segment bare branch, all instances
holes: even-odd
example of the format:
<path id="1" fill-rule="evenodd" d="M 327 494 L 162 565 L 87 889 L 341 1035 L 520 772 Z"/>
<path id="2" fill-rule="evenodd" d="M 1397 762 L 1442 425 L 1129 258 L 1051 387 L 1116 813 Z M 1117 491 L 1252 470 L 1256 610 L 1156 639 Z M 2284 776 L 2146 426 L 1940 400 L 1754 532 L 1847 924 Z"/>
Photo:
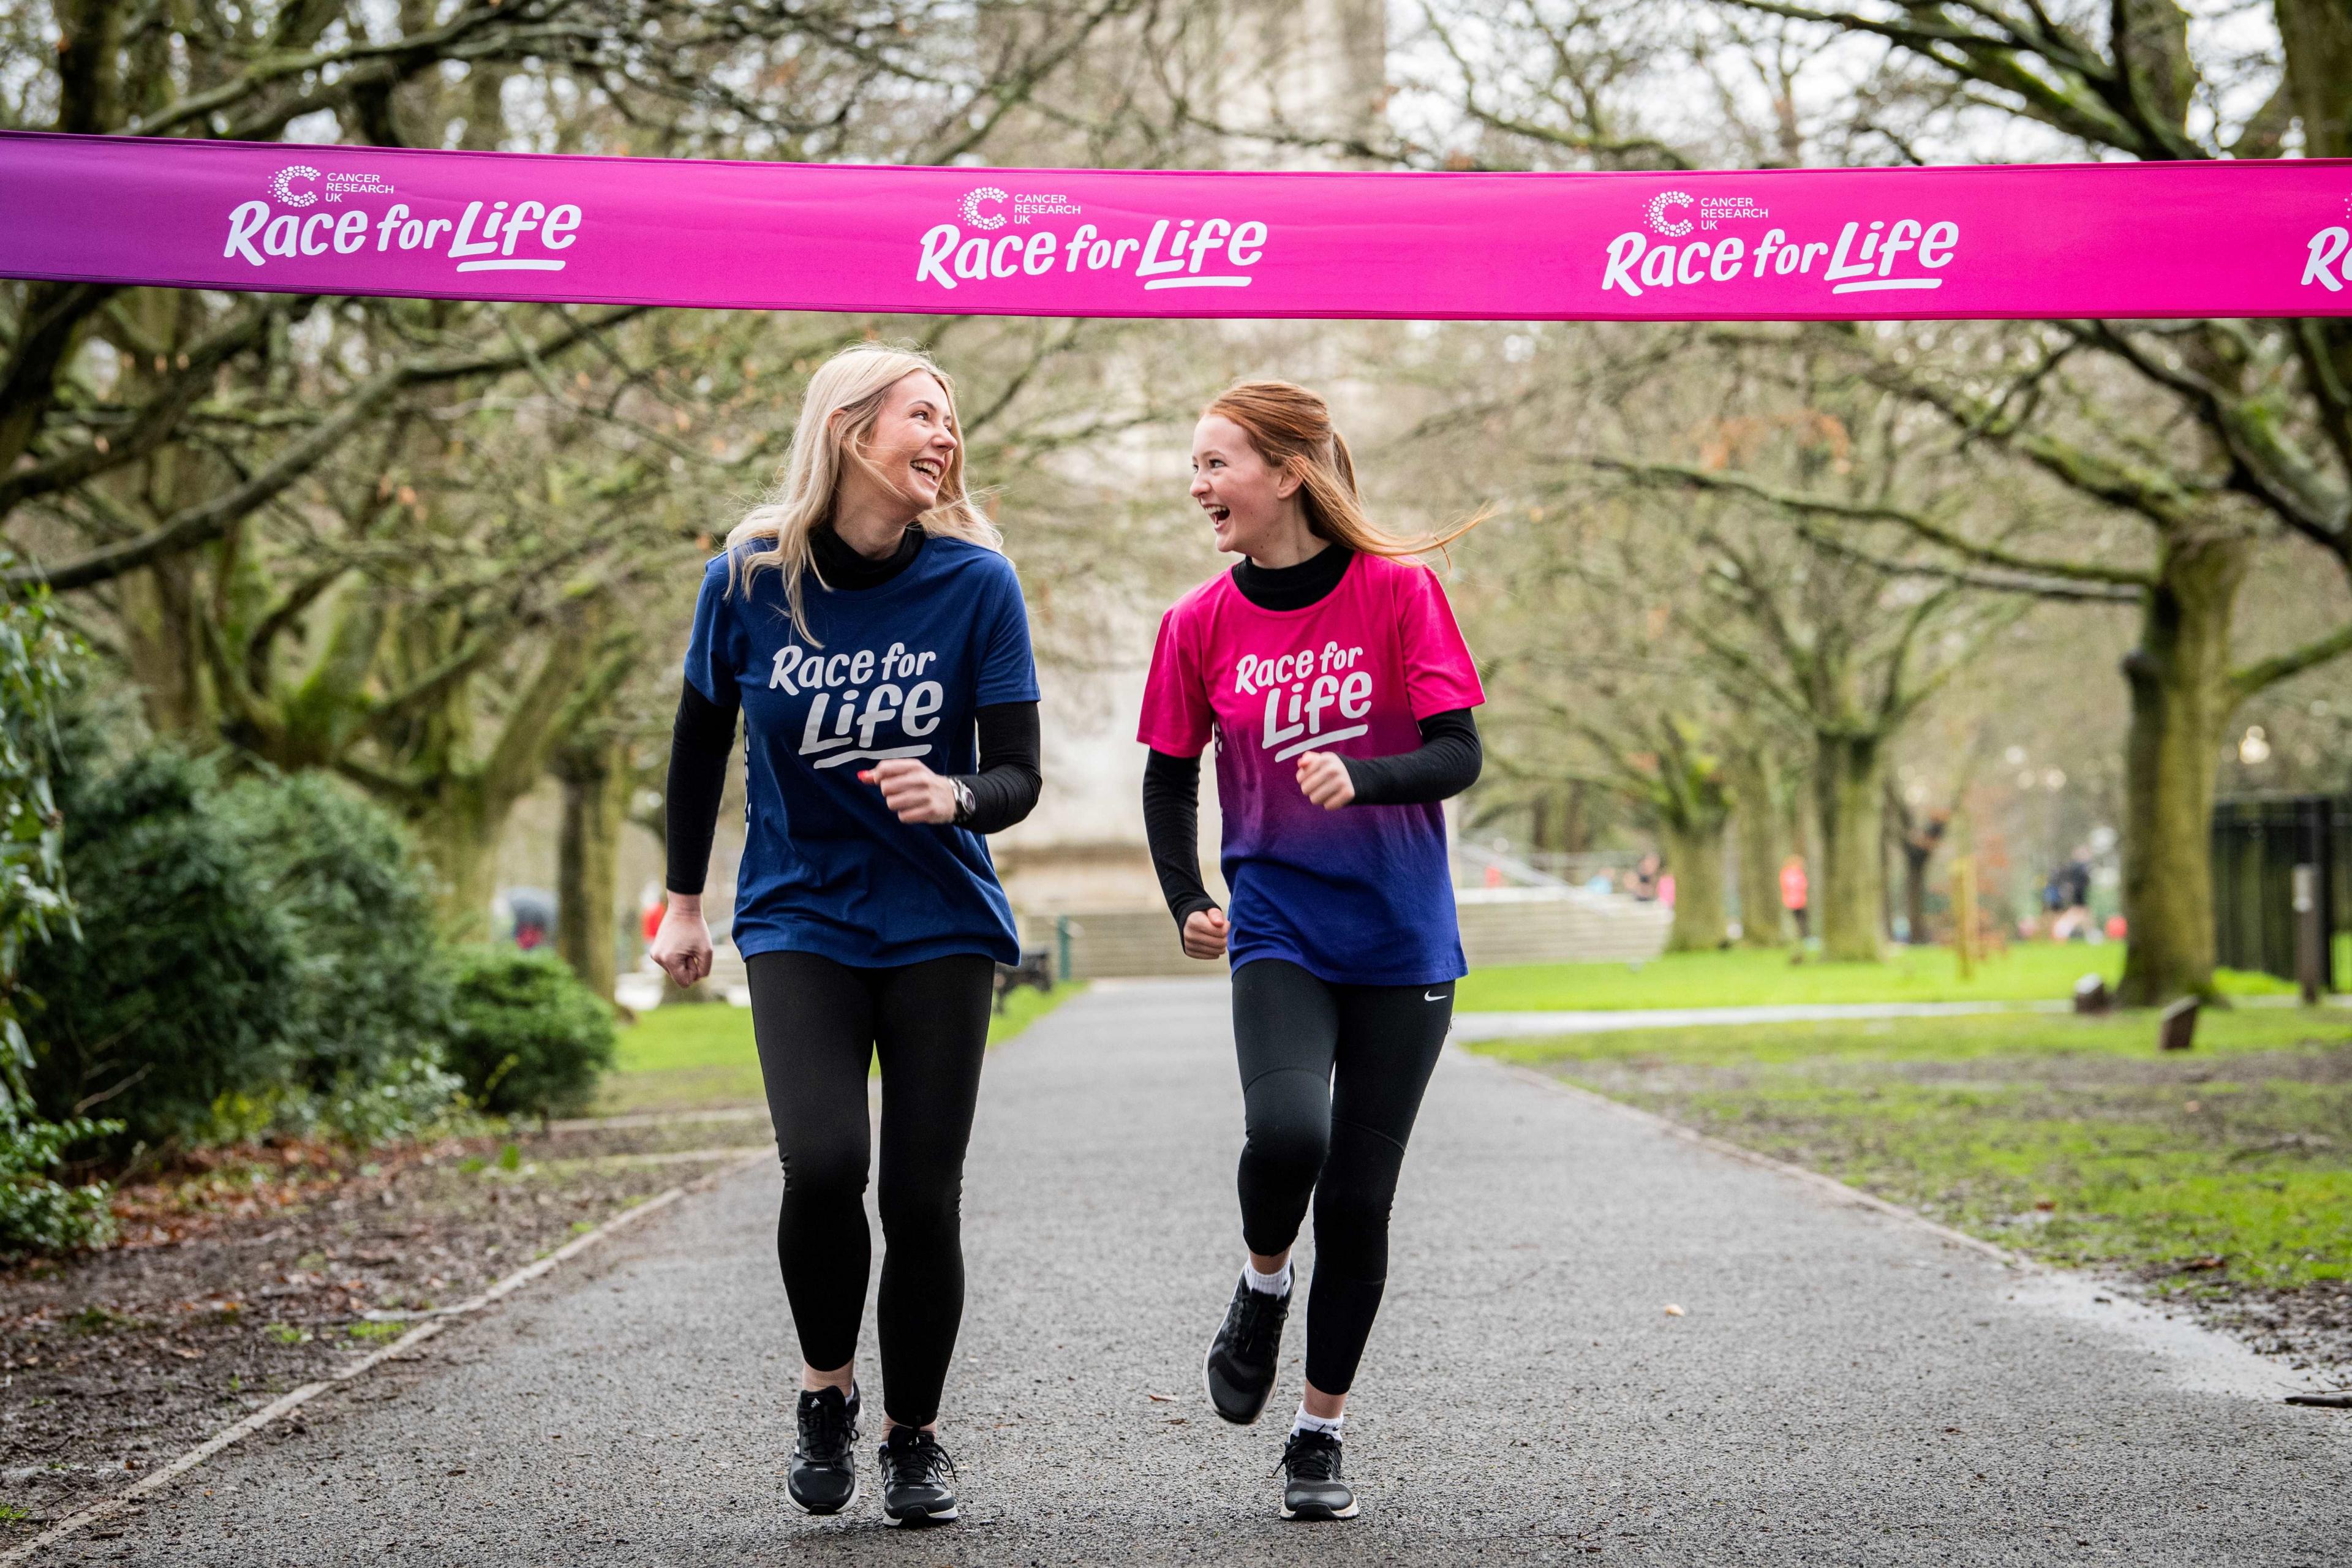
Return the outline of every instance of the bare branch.
<path id="1" fill-rule="evenodd" d="M 1647 482 L 1742 495 L 1787 510 L 1853 521 L 1899 524 L 1927 541 L 1985 564 L 2038 578 L 2123 585 L 2137 590 L 2154 585 L 2153 574 L 2091 563 L 2030 557 L 1974 542 L 1912 510 L 1884 502 L 1854 501 L 1783 490 L 1734 473 L 1666 463 L 1640 463 L 1603 457 L 1584 457 L 1577 460 Z"/>

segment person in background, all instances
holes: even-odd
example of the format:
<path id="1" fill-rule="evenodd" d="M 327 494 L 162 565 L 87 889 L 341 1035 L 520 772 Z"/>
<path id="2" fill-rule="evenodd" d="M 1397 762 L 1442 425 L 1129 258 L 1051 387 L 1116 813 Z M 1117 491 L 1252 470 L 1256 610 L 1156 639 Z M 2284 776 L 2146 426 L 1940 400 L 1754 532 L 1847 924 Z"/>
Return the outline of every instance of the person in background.
<path id="1" fill-rule="evenodd" d="M 1809 887 L 1805 865 L 1801 856 L 1792 853 L 1785 860 L 1779 874 L 1781 902 L 1791 917 L 1801 942 L 1809 938 L 1808 919 Z"/>

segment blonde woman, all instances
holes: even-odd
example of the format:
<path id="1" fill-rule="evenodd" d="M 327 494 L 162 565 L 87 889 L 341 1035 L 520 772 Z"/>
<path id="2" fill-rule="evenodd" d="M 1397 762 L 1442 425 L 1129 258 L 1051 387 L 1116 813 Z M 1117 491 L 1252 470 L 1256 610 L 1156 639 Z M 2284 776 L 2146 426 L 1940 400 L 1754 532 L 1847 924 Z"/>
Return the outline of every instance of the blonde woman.
<path id="1" fill-rule="evenodd" d="M 1360 509 L 1350 455 L 1319 396 L 1289 383 L 1239 383 L 1210 404 L 1196 426 L 1192 489 L 1221 550 L 1244 559 L 1181 600 L 1163 618 L 1148 679 L 1139 738 L 1150 748 L 1143 789 L 1147 837 L 1185 952 L 1202 961 L 1231 955 L 1235 1047 L 1244 1092 L 1245 1142 L 1237 1177 L 1247 1260 L 1203 1367 L 1210 1402 L 1226 1421 L 1253 1424 L 1271 1396 L 1292 1289 L 1291 1247 L 1312 1199 L 1317 1248 L 1308 1313 L 1305 1392 L 1284 1447 L 1282 1518 L 1352 1519 L 1359 1506 L 1341 1468 L 1343 1412 L 1385 1288 L 1389 1217 L 1409 1136 L 1449 1026 L 1455 981 L 1464 973 L 1441 803 L 1476 781 L 1483 759 L 1471 710 L 1484 700 L 1479 679 L 1435 574 L 1406 558 L 1460 534 L 1398 540 L 1375 530 Z M 1202 885 L 1196 853 L 1199 756 L 1214 738 L 1230 915 Z"/>
<path id="2" fill-rule="evenodd" d="M 867 1274 L 868 1067 L 878 1054 L 882 1084 L 878 1203 L 886 1249 L 877 1304 L 887 1434 L 879 1457 L 885 1517 L 892 1524 L 955 1519 L 954 1469 L 934 1433 L 963 1302 L 960 1192 L 987 1031 L 994 963 L 1019 957 L 1013 919 L 981 837 L 1024 819 L 1040 791 L 1036 683 L 1022 595 L 996 532 L 968 497 L 951 382 L 923 354 L 863 345 L 836 354 L 811 378 L 777 499 L 747 516 L 705 571 L 691 634 L 668 776 L 667 905 L 651 955 L 683 986 L 708 976 L 712 949 L 699 901 L 739 709 L 746 731 L 747 833 L 731 934 L 746 962 L 758 1052 L 785 1173 L 777 1251 L 804 1361 L 788 1489 L 806 1511 L 833 1514 L 857 1500 L 854 1452 L 862 1402 L 854 1363 Z"/>

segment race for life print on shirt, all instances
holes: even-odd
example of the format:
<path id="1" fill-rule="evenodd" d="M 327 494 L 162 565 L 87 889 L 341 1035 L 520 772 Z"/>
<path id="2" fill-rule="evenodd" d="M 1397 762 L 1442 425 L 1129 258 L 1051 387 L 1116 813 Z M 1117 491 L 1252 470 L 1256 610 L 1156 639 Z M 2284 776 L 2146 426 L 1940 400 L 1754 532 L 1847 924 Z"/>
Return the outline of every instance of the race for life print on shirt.
<path id="1" fill-rule="evenodd" d="M 913 759 L 943 776 L 976 771 L 975 710 L 1039 698 L 1024 608 L 1012 563 L 998 552 L 950 537 L 932 537 L 900 574 L 872 588 L 847 591 L 805 583 L 806 637 L 791 625 L 781 572 L 731 575 L 724 553 L 706 565 L 685 665 L 686 679 L 714 702 L 730 684 L 739 693 L 745 723 L 746 844 L 739 872 L 732 940 L 743 956 L 772 951 L 812 952 L 856 967 L 895 966 L 961 952 L 1019 961 L 1014 921 L 982 837 L 958 826 L 901 823 L 858 773 L 893 758 Z M 738 546 L 739 561 L 759 547 Z"/>
<path id="2" fill-rule="evenodd" d="M 1464 974 L 1442 805 L 1349 805 L 1334 813 L 1312 804 L 1297 784 L 1297 757 L 1311 749 L 1360 759 L 1401 754 L 1420 746 L 1419 720 L 1484 702 L 1475 666 L 1434 572 L 1414 563 L 1360 552 L 1329 595 L 1304 609 L 1276 612 L 1251 604 L 1225 572 L 1185 596 L 1163 616 L 1146 686 L 1139 739 L 1157 752 L 1195 757 L 1214 738 L 1233 966 L 1268 957 L 1288 960 L 1331 984 L 1431 984 Z"/>

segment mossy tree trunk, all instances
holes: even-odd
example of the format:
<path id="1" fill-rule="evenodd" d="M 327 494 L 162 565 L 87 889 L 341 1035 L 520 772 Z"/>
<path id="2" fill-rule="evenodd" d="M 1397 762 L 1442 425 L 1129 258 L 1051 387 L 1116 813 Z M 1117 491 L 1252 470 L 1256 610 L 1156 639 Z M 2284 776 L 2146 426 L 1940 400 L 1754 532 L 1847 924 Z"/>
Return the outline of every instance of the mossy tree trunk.
<path id="1" fill-rule="evenodd" d="M 1667 713 L 1654 713 L 1632 732 L 1648 731 L 1656 741 L 1655 750 L 1631 751 L 1595 726 L 1583 726 L 1584 733 L 1614 771 L 1586 781 L 1612 791 L 1627 801 L 1654 829 L 1675 884 L 1675 906 L 1667 942 L 1668 952 L 1714 951 L 1727 944 L 1723 862 L 1730 810 L 1720 757 L 1704 749 L 1697 722 Z"/>
<path id="2" fill-rule="evenodd" d="M 1665 950 L 1669 952 L 1712 952 L 1727 945 L 1724 866 L 1727 821 L 1721 812 L 1684 824 L 1661 823 L 1659 833 L 1665 853 L 1666 867 L 1675 879 L 1675 906 Z"/>
<path id="3" fill-rule="evenodd" d="M 1880 924 L 1884 910 L 1882 857 L 1883 737 L 1878 733 L 1858 734 L 1824 731 L 1817 735 L 1814 798 L 1822 862 L 1810 893 L 1826 960 L 1874 963 L 1881 958 Z"/>
<path id="4" fill-rule="evenodd" d="M 618 844 L 628 783 L 623 742 L 593 733 L 558 747 L 551 766 L 563 789 L 558 858 L 558 951 L 580 979 L 600 996 L 611 1001 L 616 976 L 615 915 Z"/>
<path id="5" fill-rule="evenodd" d="M 1933 856 L 1933 845 L 1906 839 L 1901 845 L 1905 877 L 1904 905 L 1907 943 L 1916 945 L 1927 943 L 1927 925 L 1926 895 L 1928 866 Z"/>
<path id="6" fill-rule="evenodd" d="M 1733 808 L 1732 829 L 1738 870 L 1741 928 L 1740 945 L 1751 947 L 1784 946 L 1793 937 L 1792 923 L 1780 899 L 1779 870 L 1784 858 L 1778 768 L 1770 753 L 1759 749 L 1733 752 L 1727 764 L 1727 780 Z"/>
<path id="7" fill-rule="evenodd" d="M 441 923 L 454 941 L 480 941 L 488 934 L 489 904 L 496 890 L 496 850 L 511 803 L 496 809 L 472 780 L 446 779 L 427 804 L 401 794 L 390 795 L 387 803 L 402 808 L 416 836 L 421 851 L 438 877 Z"/>
<path id="8" fill-rule="evenodd" d="M 352 753 L 336 759 L 340 769 L 406 815 L 444 882 L 444 920 L 463 937 L 482 935 L 494 887 L 496 847 L 515 806 L 547 770 L 557 746 L 596 721 L 633 667 L 634 631 L 610 628 L 611 608 L 601 594 L 578 599 L 560 614 L 530 678 L 517 694 L 487 748 L 478 744 L 475 697 L 467 680 L 451 680 L 437 689 L 434 706 L 395 773 L 372 766 Z"/>
<path id="9" fill-rule="evenodd" d="M 2250 563 L 2254 542 L 2240 535 L 2199 539 L 2168 550 L 2158 583 L 2146 597 L 2139 643 L 2123 662 L 2131 704 L 2125 774 L 2122 901 L 2129 944 L 2118 999 L 2129 1005 L 2156 1005 L 2186 994 L 2214 997 L 2214 928 L 2210 826 L 2223 731 L 2241 696 L 2229 661 L 2235 596 Z"/>

